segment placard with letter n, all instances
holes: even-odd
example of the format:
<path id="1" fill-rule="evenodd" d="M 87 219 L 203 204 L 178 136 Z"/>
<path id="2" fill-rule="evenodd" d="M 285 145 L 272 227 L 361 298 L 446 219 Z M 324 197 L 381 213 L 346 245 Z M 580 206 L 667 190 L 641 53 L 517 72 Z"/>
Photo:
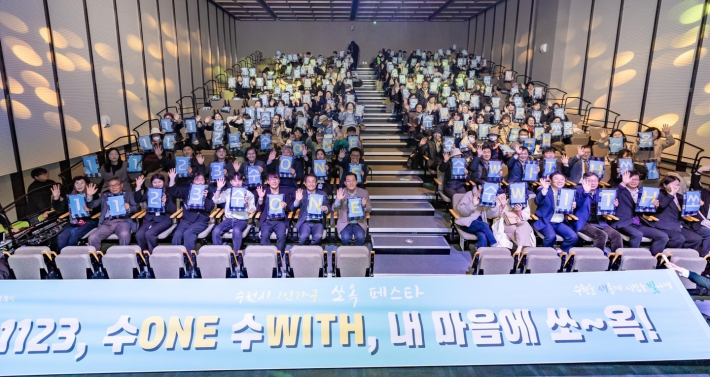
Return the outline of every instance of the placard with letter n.
<path id="1" fill-rule="evenodd" d="M 324 201 L 324 196 L 320 194 L 308 194 L 307 220 L 321 220 L 323 217 L 322 208 Z"/>
<path id="2" fill-rule="evenodd" d="M 701 203 L 701 191 L 686 191 L 683 195 L 683 202 L 682 215 L 683 217 L 696 215 L 700 211 Z"/>

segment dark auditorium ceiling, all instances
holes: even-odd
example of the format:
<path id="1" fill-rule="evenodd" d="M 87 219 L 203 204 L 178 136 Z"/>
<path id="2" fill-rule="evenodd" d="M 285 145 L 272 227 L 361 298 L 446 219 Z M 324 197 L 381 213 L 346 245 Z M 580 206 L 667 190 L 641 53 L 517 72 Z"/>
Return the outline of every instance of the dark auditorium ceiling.
<path id="1" fill-rule="evenodd" d="M 466 21 L 500 0 L 213 0 L 230 12 L 239 20 L 270 20 L 293 21 L 437 21 Z"/>

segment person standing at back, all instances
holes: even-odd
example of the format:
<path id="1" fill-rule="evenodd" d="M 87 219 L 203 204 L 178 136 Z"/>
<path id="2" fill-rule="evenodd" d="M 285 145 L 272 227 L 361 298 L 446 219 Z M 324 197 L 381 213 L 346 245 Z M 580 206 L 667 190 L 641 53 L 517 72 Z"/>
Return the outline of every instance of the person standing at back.
<path id="1" fill-rule="evenodd" d="M 359 46 L 353 41 L 352 40 L 348 47 L 347 51 L 352 57 L 352 63 L 349 69 L 352 70 L 356 70 L 359 59 Z"/>

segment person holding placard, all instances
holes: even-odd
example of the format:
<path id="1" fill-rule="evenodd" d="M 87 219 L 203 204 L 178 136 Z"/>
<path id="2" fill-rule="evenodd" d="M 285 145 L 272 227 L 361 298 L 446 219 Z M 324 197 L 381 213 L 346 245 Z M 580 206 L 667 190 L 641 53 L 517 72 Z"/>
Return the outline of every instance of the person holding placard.
<path id="1" fill-rule="evenodd" d="M 204 176 L 208 172 L 204 164 L 204 157 L 200 154 L 195 154 L 193 147 L 190 145 L 184 145 L 182 149 L 182 156 L 189 158 L 189 163 L 185 168 L 188 175 L 199 173 Z M 177 168 L 177 163 L 176 156 L 170 155 L 163 155 L 162 149 L 160 156 L 158 150 L 156 150 L 156 156 L 161 160 L 161 164 L 164 171 L 168 171 Z M 177 179 L 177 185 L 184 185 L 189 184 L 190 180 L 189 177 L 181 177 Z"/>
<path id="2" fill-rule="evenodd" d="M 477 235 L 477 248 L 484 247 L 496 247 L 498 243 L 488 223 L 488 219 L 492 219 L 500 215 L 500 209 L 505 198 L 505 194 L 496 195 L 493 206 L 489 207 L 480 205 L 483 182 L 477 180 L 476 187 L 472 190 L 467 192 L 459 202 L 456 209 L 461 214 L 461 218 L 455 219 L 456 224 L 462 227 L 465 232 Z"/>
<path id="3" fill-rule="evenodd" d="M 676 176 L 668 175 L 664 177 L 659 186 L 660 190 L 658 198 L 657 212 L 653 215 L 659 220 L 649 223 L 653 227 L 665 231 L 669 238 L 666 248 L 686 248 L 701 251 L 700 247 L 703 241 L 702 237 L 692 230 L 682 222 L 682 217 L 681 212 L 683 200 L 683 195 L 679 194 L 680 186 L 680 181 Z"/>
<path id="4" fill-rule="evenodd" d="M 562 159 L 563 166 L 562 171 L 567 178 L 572 182 L 576 184 L 581 183 L 583 174 L 590 171 L 590 159 L 592 152 L 591 147 L 587 145 L 582 145 L 577 147 L 578 152 L 577 156 L 573 157 L 570 159 L 565 156 Z"/>
<path id="5" fill-rule="evenodd" d="M 563 240 L 559 250 L 569 253 L 569 249 L 576 245 L 578 240 L 577 233 L 566 223 L 565 214 L 573 211 L 575 207 L 574 196 L 574 192 L 571 190 L 564 191 L 564 187 L 566 182 L 565 176 L 560 172 L 554 172 L 549 179 L 541 178 L 539 181 L 540 185 L 535 200 L 537 207 L 535 214 L 538 218 L 533 224 L 533 227 L 539 231 L 543 236 L 543 247 L 554 247 L 557 235 L 561 236 Z"/>
<path id="6" fill-rule="evenodd" d="M 580 232 L 592 238 L 594 247 L 604 251 L 608 240 L 610 252 L 615 253 L 619 248 L 623 247 L 623 240 L 621 234 L 616 230 L 607 224 L 598 211 L 611 203 L 615 208 L 619 203 L 616 197 L 614 190 L 606 190 L 603 192 L 598 190 L 599 177 L 594 172 L 588 172 L 583 175 L 582 187 L 578 187 L 575 192 L 575 196 L 576 208 L 574 214 L 577 220 L 572 221 L 572 227 L 576 232 Z"/>
<path id="7" fill-rule="evenodd" d="M 340 187 L 345 187 L 344 181 L 346 173 L 353 173 L 359 176 L 357 186 L 361 188 L 365 188 L 366 181 L 367 179 L 368 167 L 364 160 L 361 159 L 362 155 L 362 150 L 356 147 L 351 149 L 349 153 L 346 156 L 345 150 L 341 148 L 338 158 L 342 173 L 340 181 Z"/>
<path id="8" fill-rule="evenodd" d="M 477 153 L 470 162 L 468 166 L 469 174 L 470 179 L 474 181 L 482 180 L 484 181 L 489 180 L 489 176 L 491 164 L 491 146 L 488 144 L 484 144 L 477 149 Z M 503 173 L 498 171 L 497 176 Z M 499 181 L 501 179 L 495 178 Z"/>
<path id="9" fill-rule="evenodd" d="M 106 161 L 104 165 L 100 170 L 101 179 L 105 183 L 102 191 L 108 191 L 106 184 L 111 178 L 116 177 L 123 183 L 124 187 L 130 187 L 130 182 L 128 170 L 128 165 L 121 159 L 120 152 L 115 148 L 110 148 L 106 153 Z"/>
<path id="10" fill-rule="evenodd" d="M 197 236 L 207 228 L 211 213 L 215 206 L 210 194 L 214 190 L 207 186 L 207 181 L 204 174 L 200 172 L 193 173 L 191 179 L 191 184 L 181 186 L 176 184 L 177 171 L 172 168 L 169 172 L 170 179 L 167 192 L 171 197 L 180 199 L 182 203 L 183 209 L 182 217 L 173 234 L 172 241 L 172 245 L 184 245 L 188 251 L 195 250 Z"/>
<path id="11" fill-rule="evenodd" d="M 293 208 L 301 208 L 296 223 L 296 228 L 298 232 L 299 244 L 304 246 L 311 237 L 310 245 L 320 245 L 324 228 L 324 221 L 330 212 L 327 192 L 317 188 L 317 176 L 310 174 L 305 177 L 305 186 L 306 190 L 300 189 L 296 190 Z"/>
<path id="12" fill-rule="evenodd" d="M 123 184 L 119 177 L 113 177 L 108 180 L 108 191 L 103 192 L 99 200 L 93 200 L 86 203 L 88 209 L 101 208 L 101 213 L 99 219 L 98 226 L 89 237 L 88 241 L 89 245 L 94 247 L 97 251 L 101 249 L 101 245 L 102 241 L 113 234 L 117 235 L 120 245 L 126 245 L 130 244 L 131 238 L 131 232 L 137 230 L 137 224 L 130 218 L 132 214 L 140 210 L 140 206 L 135 202 L 133 194 L 125 191 Z"/>
<path id="13" fill-rule="evenodd" d="M 600 131 L 600 138 L 597 142 L 596 145 L 601 148 L 605 149 L 609 149 L 609 154 L 618 154 L 622 150 L 627 149 L 631 149 L 633 145 L 632 143 L 627 143 L 627 138 L 623 131 L 619 129 L 613 130 L 610 134 L 604 129 Z"/>
<path id="14" fill-rule="evenodd" d="M 528 193 L 527 186 L 523 183 L 511 183 L 509 187 L 509 191 L 510 201 L 506 196 L 501 196 L 499 202 L 499 213 L 502 215 L 496 219 L 491 227 L 491 229 L 498 243 L 497 247 L 503 247 L 513 250 L 513 239 L 516 247 L 516 252 L 521 252 L 528 247 L 535 247 L 536 241 L 533 229 L 528 221 L 531 217 L 530 208 L 527 204 Z M 517 204 L 512 204 L 512 202 L 517 202 Z"/>
<path id="15" fill-rule="evenodd" d="M 84 176 L 77 176 L 72 179 L 72 184 L 73 188 L 70 194 L 65 197 L 62 194 L 62 189 L 60 185 L 56 184 L 52 186 L 52 207 L 56 212 L 61 213 L 69 210 L 70 214 L 68 221 L 57 236 L 56 241 L 57 245 L 56 249 L 58 253 L 67 246 L 76 246 L 82 238 L 97 226 L 97 221 L 91 218 L 93 211 L 85 204 L 99 198 L 97 197 L 98 188 Z"/>
<path id="16" fill-rule="evenodd" d="M 234 252 L 241 250 L 242 240 L 242 233 L 248 224 L 247 222 L 250 215 L 256 211 L 255 199 L 254 195 L 243 186 L 245 176 L 238 173 L 229 176 L 230 189 L 223 190 L 226 182 L 224 178 L 217 180 L 217 187 L 214 193 L 213 200 L 215 204 L 224 204 L 224 220 L 214 228 L 212 232 L 212 240 L 214 245 L 223 245 L 222 235 L 225 231 L 232 230 L 232 244 Z"/>
<path id="17" fill-rule="evenodd" d="M 435 169 L 440 164 L 443 159 L 443 147 L 442 132 L 438 127 L 432 131 L 432 137 L 423 137 L 420 141 L 416 153 L 424 158 L 426 167 L 428 169 Z"/>
<path id="18" fill-rule="evenodd" d="M 637 249 L 640 245 L 643 237 L 651 238 L 652 242 L 650 250 L 653 255 L 663 252 L 669 240 L 669 235 L 664 232 L 649 225 L 636 211 L 637 202 L 640 200 L 639 195 L 639 188 L 640 178 L 638 172 L 634 171 L 627 171 L 622 174 L 622 182 L 617 188 L 617 197 L 618 203 L 615 216 L 620 220 L 612 222 L 612 227 L 620 232 L 629 236 L 629 247 Z M 659 205 L 658 198 L 651 203 L 654 207 Z"/>
<path id="19" fill-rule="evenodd" d="M 365 189 L 357 187 L 357 177 L 352 173 L 347 173 L 344 178 L 345 183 L 345 187 L 338 189 L 335 202 L 332 204 L 333 211 L 337 212 L 338 218 L 336 227 L 343 245 L 349 245 L 353 241 L 355 246 L 364 245 L 367 232 L 367 227 L 366 214 L 372 210 L 368 192 Z"/>
<path id="20" fill-rule="evenodd" d="M 452 198 L 455 193 L 465 193 L 466 189 L 465 184 L 467 180 L 468 173 L 466 167 L 466 159 L 462 157 L 462 153 L 460 149 L 454 148 L 451 153 L 445 152 L 443 154 L 443 162 L 438 166 L 438 171 L 444 173 L 443 181 L 443 187 L 444 193 L 448 198 Z"/>
<path id="21" fill-rule="evenodd" d="M 255 147 L 251 147 L 246 150 L 245 154 L 246 160 L 241 163 L 237 160 L 233 161 L 233 166 L 236 172 L 238 172 L 247 179 L 247 182 L 250 182 L 249 168 L 257 168 L 261 177 L 255 182 L 253 180 L 247 185 L 254 195 L 256 186 L 261 184 L 265 179 L 266 164 L 264 161 L 257 159 L 258 155 Z"/>
<path id="22" fill-rule="evenodd" d="M 272 151 L 267 162 L 266 167 L 267 173 L 272 174 L 281 174 L 281 186 L 294 188 L 298 187 L 298 183 L 303 180 L 304 169 L 301 161 L 293 158 L 293 148 L 289 145 L 284 145 L 281 149 L 281 153 L 282 157 L 291 158 L 290 167 L 285 172 L 281 173 L 282 168 L 282 164 L 286 164 L 285 159 L 276 159 L 276 152 Z"/>
<path id="23" fill-rule="evenodd" d="M 508 183 L 523 182 L 524 172 L 524 167 L 529 157 L 529 153 L 528 149 L 522 146 L 517 146 L 516 150 L 516 154 L 511 157 L 508 162 Z"/>
<path id="24" fill-rule="evenodd" d="M 704 239 L 700 251 L 701 257 L 704 257 L 710 253 L 710 189 L 702 187 L 700 181 L 703 173 L 710 171 L 710 164 L 699 167 L 692 175 L 690 189 L 695 191 L 699 191 L 701 196 L 700 207 L 699 212 L 694 217 L 700 221 L 688 223 L 688 226 Z"/>
<path id="25" fill-rule="evenodd" d="M 280 176 L 276 173 L 269 173 L 267 181 L 269 185 L 265 188 L 261 186 L 255 188 L 258 196 L 257 211 L 261 213 L 260 218 L 261 240 L 261 245 L 270 245 L 270 235 L 273 233 L 277 236 L 277 247 L 282 253 L 285 249 L 286 235 L 288 228 L 287 214 L 293 210 L 293 204 L 295 197 L 293 187 L 280 187 Z"/>
<path id="26" fill-rule="evenodd" d="M 651 148 L 643 148 L 638 137 L 635 144 L 634 142 L 632 151 L 635 153 L 635 162 L 642 162 L 645 160 L 657 160 L 659 163 L 664 150 L 674 145 L 676 141 L 670 131 L 670 126 L 664 123 L 662 131 L 654 127 L 647 128 L 644 132 L 651 132 L 652 146 Z"/>
<path id="27" fill-rule="evenodd" d="M 611 176 L 609 182 L 612 187 L 618 187 L 622 180 L 622 175 L 624 171 L 635 170 L 639 173 L 640 176 L 644 176 L 646 171 L 645 166 L 642 164 L 634 165 L 633 160 L 633 153 L 628 149 L 622 149 L 617 154 L 615 159 L 610 162 Z"/>
<path id="28" fill-rule="evenodd" d="M 165 175 L 156 172 L 150 179 L 150 187 L 142 188 L 145 178 L 143 175 L 139 176 L 136 181 L 136 189 L 134 195 L 134 200 L 138 203 L 145 202 L 147 210 L 140 227 L 136 232 L 135 236 L 138 243 L 142 250 L 147 250 L 151 253 L 158 244 L 158 236 L 171 227 L 172 223 L 171 215 L 177 211 L 177 206 L 174 199 L 166 191 L 167 187 Z"/>

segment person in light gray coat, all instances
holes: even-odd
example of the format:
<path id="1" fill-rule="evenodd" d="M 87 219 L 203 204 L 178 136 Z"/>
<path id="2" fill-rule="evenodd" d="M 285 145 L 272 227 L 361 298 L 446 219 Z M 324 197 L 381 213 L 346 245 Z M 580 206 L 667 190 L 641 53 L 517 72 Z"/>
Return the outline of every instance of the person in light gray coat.
<path id="1" fill-rule="evenodd" d="M 472 191 L 468 191 L 457 205 L 456 209 L 461 216 L 454 220 L 456 224 L 462 227 L 462 230 L 468 233 L 474 234 L 478 237 L 477 244 L 477 248 L 484 247 L 493 247 L 497 246 L 497 242 L 493 233 L 487 221 L 490 218 L 494 218 L 499 216 L 499 210 L 502 198 L 505 199 L 505 194 L 499 195 L 495 198 L 493 207 L 486 207 L 480 206 L 481 198 L 482 185 L 477 184 L 476 188 Z"/>

